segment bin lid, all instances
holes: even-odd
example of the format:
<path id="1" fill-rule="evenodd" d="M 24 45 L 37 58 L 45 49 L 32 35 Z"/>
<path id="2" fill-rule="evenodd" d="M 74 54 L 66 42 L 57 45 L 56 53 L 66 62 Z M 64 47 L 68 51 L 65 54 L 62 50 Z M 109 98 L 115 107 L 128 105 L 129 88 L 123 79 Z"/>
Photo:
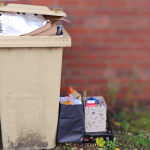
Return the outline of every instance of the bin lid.
<path id="1" fill-rule="evenodd" d="M 9 4 L 5 6 L 1 3 L 0 4 L 0 11 L 4 11 L 15 12 L 28 13 L 39 14 L 43 15 L 58 16 L 65 17 L 67 16 L 63 11 L 59 11 L 61 10 L 59 9 L 50 10 L 48 7 L 44 6 L 29 5 L 19 4 Z"/>
<path id="2" fill-rule="evenodd" d="M 0 36 L 0 47 L 70 47 L 71 45 L 71 39 L 67 32 L 66 31 L 62 25 L 62 27 L 63 35 L 59 36 Z M 27 5 L 17 4 L 9 4 L 5 6 L 2 5 L 4 4 L 0 4 L 0 11 L 20 12 L 26 13 L 30 13 L 46 15 L 50 16 L 55 19 L 61 19 L 62 17 L 66 17 L 66 15 L 64 12 L 60 11 L 55 11 L 55 8 L 52 12 L 48 7 L 42 6 Z M 57 10 L 59 10 L 58 8 Z"/>

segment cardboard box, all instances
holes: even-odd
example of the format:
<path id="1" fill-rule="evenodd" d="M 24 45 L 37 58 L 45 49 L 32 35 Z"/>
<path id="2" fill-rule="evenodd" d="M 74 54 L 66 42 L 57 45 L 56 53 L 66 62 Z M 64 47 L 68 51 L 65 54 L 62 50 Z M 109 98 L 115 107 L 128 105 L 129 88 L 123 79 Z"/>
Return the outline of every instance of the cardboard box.
<path id="1" fill-rule="evenodd" d="M 38 149 L 50 149 L 56 146 L 56 138 L 58 118 L 59 106 L 60 83 L 61 79 L 61 71 L 62 59 L 63 47 L 71 47 L 71 38 L 62 26 L 63 35 L 59 36 L 3 36 L 0 37 L 0 100 L 1 123 L 3 144 L 3 149 L 8 150 L 14 149 L 19 150 L 27 149 L 25 150 Z M 48 9 L 47 7 L 14 4 L 10 4 L 4 7 L 0 7 L 0 11 L 7 11 L 20 12 L 40 14 L 46 15 L 50 18 L 58 19 L 67 16 L 62 12 L 57 13 Z"/>
<path id="2" fill-rule="evenodd" d="M 101 132 L 106 131 L 106 120 L 107 112 L 107 108 L 104 98 L 101 96 L 92 96 L 95 98 L 102 100 L 104 105 L 103 107 L 85 107 L 85 131 L 88 132 Z"/>
<path id="3" fill-rule="evenodd" d="M 52 21 L 51 21 L 42 27 L 34 31 L 27 34 L 21 35 L 24 36 L 49 36 L 56 35 L 57 31 L 57 25 L 58 21 L 56 20 Z"/>

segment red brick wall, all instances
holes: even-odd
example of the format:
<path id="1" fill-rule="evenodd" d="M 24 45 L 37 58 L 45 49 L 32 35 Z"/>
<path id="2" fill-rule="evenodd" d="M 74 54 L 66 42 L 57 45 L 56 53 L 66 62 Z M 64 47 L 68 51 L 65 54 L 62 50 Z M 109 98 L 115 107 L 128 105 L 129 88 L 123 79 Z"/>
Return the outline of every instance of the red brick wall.
<path id="1" fill-rule="evenodd" d="M 136 96 L 136 99 L 149 100 L 150 96 L 149 76 L 150 74 L 150 8 L 150 1 L 146 0 L 19 0 L 15 3 L 21 3 L 39 5 L 45 5 L 51 8 L 57 7 L 62 7 L 67 14 L 69 19 L 73 22 L 70 24 L 64 23 L 65 26 L 72 39 L 72 48 L 65 48 L 63 56 L 62 75 L 61 91 L 67 91 L 68 86 L 72 86 L 79 91 L 87 90 L 89 94 L 97 94 L 106 96 L 107 92 L 106 91 L 108 83 L 108 79 L 111 79 L 112 84 L 117 87 L 117 99 L 123 100 L 127 94 Z M 134 82 L 131 81 L 133 76 Z"/>

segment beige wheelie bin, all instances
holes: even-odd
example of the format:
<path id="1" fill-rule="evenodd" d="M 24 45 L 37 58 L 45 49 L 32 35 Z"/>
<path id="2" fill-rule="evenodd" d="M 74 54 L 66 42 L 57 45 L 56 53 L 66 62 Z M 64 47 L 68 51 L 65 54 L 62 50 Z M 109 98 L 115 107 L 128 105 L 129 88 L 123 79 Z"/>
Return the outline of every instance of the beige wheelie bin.
<path id="1" fill-rule="evenodd" d="M 0 36 L 0 104 L 1 120 L 1 124 L 3 147 L 4 150 L 21 150 L 50 149 L 56 146 L 56 138 L 58 117 L 59 105 L 60 84 L 61 78 L 61 71 L 62 59 L 63 47 L 71 47 L 71 38 L 62 26 L 63 31 L 63 35 L 59 36 Z M 10 5 L 0 7 L 0 11 L 4 11 L 19 12 L 39 14 L 47 15 L 48 18 L 56 20 L 62 19 L 62 17 L 66 17 L 66 13 L 59 11 L 57 12 L 49 10 L 47 7 L 39 6 L 24 5 L 14 4 L 8 4 Z"/>

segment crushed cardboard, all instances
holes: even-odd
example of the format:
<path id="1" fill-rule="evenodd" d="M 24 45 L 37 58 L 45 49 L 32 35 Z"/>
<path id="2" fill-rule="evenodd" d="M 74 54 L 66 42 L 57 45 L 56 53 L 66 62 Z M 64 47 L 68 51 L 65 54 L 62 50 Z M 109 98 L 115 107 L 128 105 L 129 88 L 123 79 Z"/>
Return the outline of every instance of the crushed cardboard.
<path id="1" fill-rule="evenodd" d="M 71 93 L 73 97 L 74 97 L 81 101 L 81 94 L 80 94 L 75 90 L 74 89 L 72 93 Z"/>
<path id="2" fill-rule="evenodd" d="M 22 36 L 49 36 L 56 35 L 57 31 L 57 25 L 58 21 L 56 20 L 52 21 L 51 21 L 42 27 L 34 31 L 24 35 Z"/>

